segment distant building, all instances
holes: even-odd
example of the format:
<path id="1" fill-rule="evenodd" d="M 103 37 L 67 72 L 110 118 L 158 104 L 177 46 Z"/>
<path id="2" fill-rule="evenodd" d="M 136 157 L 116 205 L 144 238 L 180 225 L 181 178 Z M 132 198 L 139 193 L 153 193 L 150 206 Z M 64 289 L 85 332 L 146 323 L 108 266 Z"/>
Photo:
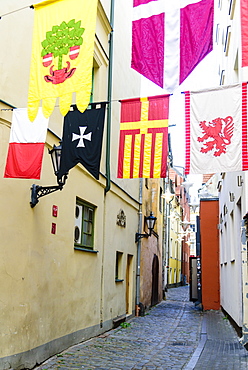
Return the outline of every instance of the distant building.
<path id="1" fill-rule="evenodd" d="M 190 245 L 190 218 L 189 195 L 183 185 L 184 177 L 177 169 L 173 167 L 169 169 L 169 175 L 171 192 L 174 196 L 169 203 L 169 219 L 168 223 L 169 227 L 168 248 L 169 257 L 168 272 L 168 287 L 176 286 L 188 283 L 189 281 L 189 267 Z"/>

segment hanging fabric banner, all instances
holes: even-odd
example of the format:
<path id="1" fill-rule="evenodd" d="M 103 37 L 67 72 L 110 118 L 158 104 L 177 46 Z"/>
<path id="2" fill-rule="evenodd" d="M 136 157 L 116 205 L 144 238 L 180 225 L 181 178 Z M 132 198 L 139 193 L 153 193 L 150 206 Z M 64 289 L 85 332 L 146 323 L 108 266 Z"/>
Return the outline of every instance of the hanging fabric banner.
<path id="1" fill-rule="evenodd" d="M 131 67 L 144 76 L 156 84 L 163 88 L 168 92 L 173 92 L 187 77 L 200 62 L 213 48 L 213 28 L 214 0 L 133 0 L 132 44 L 132 56 Z"/>
<path id="2" fill-rule="evenodd" d="M 91 109 L 87 109 L 82 113 L 76 109 L 73 111 L 69 111 L 65 117 L 64 122 L 62 145 L 62 150 L 60 163 L 59 178 L 66 174 L 73 167 L 80 163 L 97 179 L 99 179 L 99 172 L 101 156 L 104 125 L 106 105 L 106 103 L 102 103 L 98 104 L 91 104 Z"/>
<path id="3" fill-rule="evenodd" d="M 30 76 L 28 102 L 28 115 L 31 121 L 35 119 L 41 99 L 43 112 L 45 117 L 49 117 L 53 111 L 57 96 L 60 100 L 59 102 L 61 114 L 64 115 L 69 111 L 72 100 L 72 93 L 76 91 L 76 102 L 78 109 L 82 112 L 87 108 L 90 98 L 92 79 L 93 56 L 95 32 L 97 5 L 97 0 L 48 0 L 34 5 L 35 12 Z"/>
<path id="4" fill-rule="evenodd" d="M 28 119 L 27 110 L 26 108 L 13 109 L 13 114 L 8 152 L 4 177 L 9 178 L 36 179 L 40 179 L 40 175 L 41 171 L 44 148 L 46 137 L 48 124 L 48 120 L 44 117 L 40 108 L 34 122 L 32 122 Z"/>
<path id="5" fill-rule="evenodd" d="M 118 178 L 162 178 L 166 177 L 167 160 L 168 150 L 168 127 L 169 105 L 169 95 L 162 95 L 153 97 L 124 100 L 121 101 L 121 114 L 118 163 Z"/>
<path id="6" fill-rule="evenodd" d="M 241 56 L 242 63 L 242 67 L 247 67 L 248 65 L 248 0 L 241 0 L 240 4 L 241 24 L 241 44 L 242 58 Z"/>
<path id="7" fill-rule="evenodd" d="M 228 86 L 223 86 L 219 88 L 194 92 L 185 92 L 185 108 L 186 130 L 186 157 L 185 174 L 202 174 L 228 172 L 246 170 L 248 169 L 248 154 L 247 131 L 247 83 Z"/>

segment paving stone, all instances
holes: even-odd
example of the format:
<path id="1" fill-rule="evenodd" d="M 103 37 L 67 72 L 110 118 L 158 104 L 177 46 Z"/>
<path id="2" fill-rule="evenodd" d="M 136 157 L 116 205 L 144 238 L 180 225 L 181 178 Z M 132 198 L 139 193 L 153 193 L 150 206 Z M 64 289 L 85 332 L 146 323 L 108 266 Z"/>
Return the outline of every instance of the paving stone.
<path id="1" fill-rule="evenodd" d="M 223 319 L 222 313 L 218 311 L 201 312 L 189 299 L 189 286 L 170 289 L 167 293 L 167 299 L 149 310 L 145 316 L 132 318 L 129 322 L 131 326 L 127 328 L 117 328 L 110 331 L 105 335 L 98 336 L 88 341 L 76 345 L 63 352 L 60 357 L 55 356 L 42 365 L 35 368 L 36 370 L 67 369 L 74 370 L 78 369 L 89 370 L 149 370 L 194 369 L 198 370 L 213 369 L 238 370 L 248 369 L 248 359 L 246 350 L 240 345 L 236 334 L 228 321 Z M 204 347 L 199 350 L 201 343 L 201 332 L 203 317 L 206 321 L 207 334 Z M 194 367 L 190 366 L 194 363 Z"/>

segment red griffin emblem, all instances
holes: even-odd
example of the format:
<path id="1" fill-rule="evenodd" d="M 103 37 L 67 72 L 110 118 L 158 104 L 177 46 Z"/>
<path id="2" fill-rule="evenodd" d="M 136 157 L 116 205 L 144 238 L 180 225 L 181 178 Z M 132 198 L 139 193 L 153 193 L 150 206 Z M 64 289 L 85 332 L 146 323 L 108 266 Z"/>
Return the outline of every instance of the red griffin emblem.
<path id="1" fill-rule="evenodd" d="M 53 26 L 51 31 L 46 32 L 46 39 L 41 42 L 42 48 L 41 56 L 42 58 L 42 63 L 44 67 L 49 67 L 55 60 L 57 57 L 57 69 L 54 69 L 54 64 L 49 68 L 50 75 L 45 75 L 44 78 L 46 82 L 52 82 L 52 84 L 58 84 L 63 83 L 66 79 L 71 77 L 75 72 L 77 68 L 70 68 L 70 63 L 67 59 L 66 63 L 67 67 L 63 66 L 63 56 L 68 56 L 72 61 L 78 57 L 80 51 L 80 47 L 83 42 L 82 34 L 84 33 L 85 29 L 80 27 L 82 21 L 75 22 L 75 19 L 73 19 L 67 23 L 64 21 L 58 26 Z"/>
<path id="2" fill-rule="evenodd" d="M 199 125 L 203 133 L 203 137 L 198 137 L 198 142 L 204 142 L 203 147 L 201 147 L 201 153 L 207 153 L 212 150 L 214 150 L 214 156 L 217 157 L 221 155 L 222 153 L 226 153 L 226 146 L 231 143 L 231 139 L 233 135 L 234 126 L 233 119 L 230 115 L 225 118 L 217 118 L 210 122 L 206 124 L 206 121 L 201 121 Z"/>

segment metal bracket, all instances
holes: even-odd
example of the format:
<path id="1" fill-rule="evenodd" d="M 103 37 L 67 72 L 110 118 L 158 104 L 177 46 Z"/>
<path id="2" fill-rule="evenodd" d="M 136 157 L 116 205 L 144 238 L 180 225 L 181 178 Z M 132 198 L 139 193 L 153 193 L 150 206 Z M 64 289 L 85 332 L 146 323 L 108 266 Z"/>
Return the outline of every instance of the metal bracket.
<path id="1" fill-rule="evenodd" d="M 31 199 L 30 204 L 31 208 L 35 207 L 35 205 L 39 202 L 39 198 L 40 198 L 46 195 L 54 192 L 58 190 L 62 190 L 64 185 L 48 186 L 45 187 L 34 184 L 33 184 L 31 188 Z"/>
<path id="2" fill-rule="evenodd" d="M 144 238 L 148 238 L 150 235 L 146 233 L 147 234 L 143 234 L 137 233 L 135 235 L 135 243 L 137 243 L 140 239 Z"/>

